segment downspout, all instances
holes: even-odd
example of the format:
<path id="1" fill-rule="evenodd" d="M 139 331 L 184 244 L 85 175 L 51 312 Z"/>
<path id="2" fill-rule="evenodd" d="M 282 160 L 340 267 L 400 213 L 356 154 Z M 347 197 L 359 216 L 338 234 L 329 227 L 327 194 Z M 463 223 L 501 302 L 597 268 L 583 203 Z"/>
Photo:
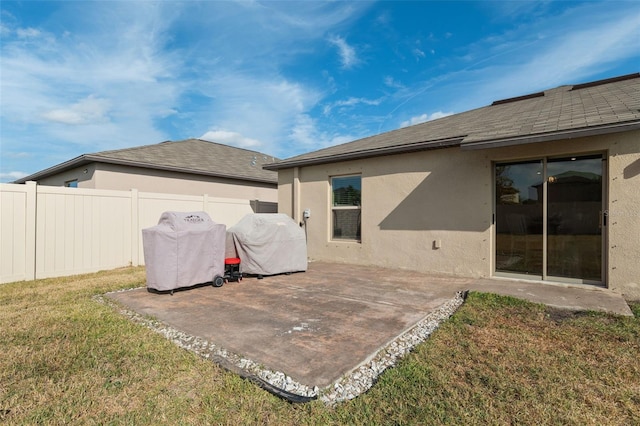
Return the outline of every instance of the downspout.
<path id="1" fill-rule="evenodd" d="M 299 167 L 294 167 L 293 174 L 293 185 L 292 192 L 293 190 L 292 199 L 293 197 L 292 204 L 293 211 L 292 214 L 293 218 L 296 223 L 301 223 L 300 210 L 300 190 L 299 171 Z"/>

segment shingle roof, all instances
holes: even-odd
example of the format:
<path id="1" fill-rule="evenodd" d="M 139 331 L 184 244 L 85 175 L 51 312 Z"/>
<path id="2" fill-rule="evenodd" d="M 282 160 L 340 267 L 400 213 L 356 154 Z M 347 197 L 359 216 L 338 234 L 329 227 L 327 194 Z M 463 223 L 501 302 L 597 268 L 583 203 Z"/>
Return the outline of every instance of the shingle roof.
<path id="1" fill-rule="evenodd" d="M 619 77 L 576 85 L 561 86 L 557 88 L 529 95 L 497 101 L 492 105 L 339 145 L 304 154 L 264 166 L 271 171 L 298 166 L 317 164 L 396 153 L 455 146 L 460 146 L 464 149 L 472 149 L 556 140 L 572 137 L 610 133 L 640 128 L 640 72 Z"/>
<path id="2" fill-rule="evenodd" d="M 198 139 L 188 139 L 181 141 L 169 141 L 156 144 L 116 150 L 104 151 L 91 154 L 86 154 L 21 179 L 17 183 L 29 180 L 36 180 L 72 167 L 76 167 L 93 162 L 99 162 L 188 173 L 269 183 L 277 183 L 277 173 L 262 168 L 263 164 L 275 162 L 277 158 L 262 153 Z"/>

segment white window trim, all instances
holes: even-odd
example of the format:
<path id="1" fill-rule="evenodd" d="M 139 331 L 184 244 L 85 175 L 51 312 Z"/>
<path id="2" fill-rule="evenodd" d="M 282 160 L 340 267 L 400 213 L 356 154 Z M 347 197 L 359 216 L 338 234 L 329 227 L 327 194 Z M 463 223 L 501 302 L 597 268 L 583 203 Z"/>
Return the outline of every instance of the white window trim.
<path id="1" fill-rule="evenodd" d="M 358 238 L 334 238 L 334 226 L 333 213 L 334 211 L 357 210 L 362 210 L 362 198 L 359 205 L 347 205 L 333 206 L 333 179 L 337 178 L 360 177 L 360 191 L 362 192 L 362 174 L 350 174 L 348 175 L 340 175 L 330 176 L 329 195 L 330 215 L 329 232 L 330 241 L 342 243 L 352 243 L 354 242 L 361 243 L 362 235 Z M 360 216 L 360 229 L 362 220 Z"/>

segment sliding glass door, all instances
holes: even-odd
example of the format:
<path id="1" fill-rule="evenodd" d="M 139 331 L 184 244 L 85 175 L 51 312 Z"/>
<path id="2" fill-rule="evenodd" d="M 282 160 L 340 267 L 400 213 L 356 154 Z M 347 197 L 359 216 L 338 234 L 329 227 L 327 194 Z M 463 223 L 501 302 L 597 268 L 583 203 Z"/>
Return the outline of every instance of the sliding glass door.
<path id="1" fill-rule="evenodd" d="M 602 157 L 572 157 L 547 160 L 547 275 L 555 277 L 577 278 L 582 280 L 601 281 L 602 277 L 602 228 L 603 224 L 602 169 Z"/>
<path id="2" fill-rule="evenodd" d="M 495 212 L 496 228 L 496 271 L 539 276 L 543 276 L 543 199 L 541 189 L 541 184 L 543 177 L 543 160 L 528 162 L 497 164 L 495 168 L 496 200 Z"/>
<path id="3" fill-rule="evenodd" d="M 495 268 L 497 272 L 529 276 L 533 278 L 571 280 L 588 283 L 602 283 L 602 266 L 603 188 L 602 184 L 603 168 L 602 155 L 542 159 L 524 162 L 498 163 L 495 167 L 495 225 L 496 233 Z"/>

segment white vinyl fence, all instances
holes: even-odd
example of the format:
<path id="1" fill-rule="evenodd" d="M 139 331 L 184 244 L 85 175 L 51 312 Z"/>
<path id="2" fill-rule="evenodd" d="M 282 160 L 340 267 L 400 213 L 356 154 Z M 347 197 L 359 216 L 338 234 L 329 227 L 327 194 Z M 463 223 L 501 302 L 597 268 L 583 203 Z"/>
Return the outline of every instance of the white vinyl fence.
<path id="1" fill-rule="evenodd" d="M 193 196 L 140 192 L 136 190 L 122 191 L 38 186 L 34 181 L 23 184 L 0 184 L 0 283 L 78 274 L 131 265 L 137 266 L 144 263 L 141 229 L 157 224 L 162 211 L 206 211 L 215 222 L 233 226 L 246 214 L 253 213 L 252 205 L 257 206 L 256 201 L 212 197 L 207 195 Z"/>

